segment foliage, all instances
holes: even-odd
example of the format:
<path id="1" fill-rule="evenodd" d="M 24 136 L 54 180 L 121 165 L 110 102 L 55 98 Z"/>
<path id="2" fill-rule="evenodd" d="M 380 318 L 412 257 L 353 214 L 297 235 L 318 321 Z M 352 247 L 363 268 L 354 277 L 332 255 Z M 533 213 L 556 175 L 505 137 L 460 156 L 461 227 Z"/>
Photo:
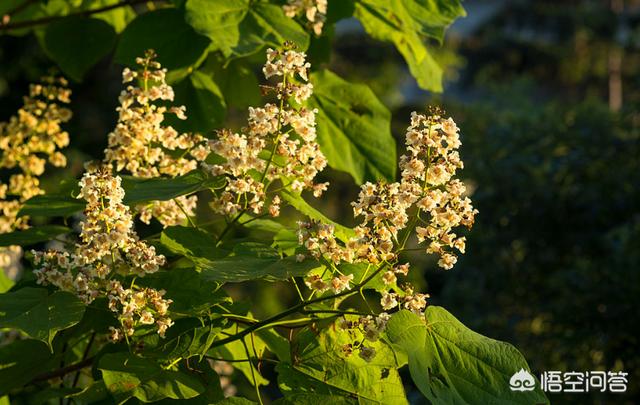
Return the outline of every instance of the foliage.
<path id="1" fill-rule="evenodd" d="M 0 393 L 19 403 L 66 402 L 83 403 L 188 402 L 197 403 L 262 403 L 266 384 L 279 398 L 274 403 L 409 403 L 400 370 L 407 364 L 415 386 L 433 403 L 470 403 L 480 397 L 491 403 L 548 402 L 540 391 L 520 395 L 506 391 L 511 373 L 529 366 L 515 348 L 471 332 L 443 308 L 426 306 L 428 296 L 397 280 L 408 274 L 407 242 L 414 239 L 447 270 L 465 250 L 465 238 L 452 232 L 473 225 L 475 212 L 455 171 L 461 169 L 459 128 L 438 109 L 412 115 L 405 142 L 408 147 L 396 170 L 396 145 L 390 129 L 391 114 L 367 85 L 348 82 L 322 66 L 337 21 L 355 16 L 374 38 L 395 44 L 421 88 L 441 90 L 441 71 L 432 57 L 426 39 L 442 40 L 445 28 L 465 12 L 458 1 L 309 1 L 189 0 L 172 2 L 54 1 L 9 2 L 0 6 L 0 14 L 5 14 L 0 30 L 7 35 L 35 35 L 45 54 L 71 79 L 80 82 L 98 62 L 109 59 L 125 66 L 117 120 L 100 162 L 87 162 L 81 181 L 62 182 L 54 193 L 35 192 L 25 198 L 10 185 L 1 189 L 21 227 L 10 226 L 0 237 L 0 246 L 36 247 L 21 261 L 25 268 L 16 283 L 1 281 L 0 325 L 7 333 L 0 351 Z M 306 200 L 321 196 L 329 184 L 317 181 L 326 165 L 349 174 L 361 187 L 359 199 L 351 204 L 359 224 L 352 228 L 332 221 Z M 296 303 L 259 319 L 253 314 L 264 309 L 237 298 L 233 289 L 256 281 L 281 284 L 297 294 Z M 254 104 L 257 92 L 256 61 L 264 62 L 263 107 L 248 107 L 248 118 L 241 130 L 222 129 L 228 112 Z M 43 114 L 39 119 L 59 134 L 60 119 Z M 20 112 L 15 120 L 39 134 L 38 126 Z M 3 259 L 3 266 L 16 265 L 16 260 Z M 262 364 L 274 365 L 266 373 Z"/>

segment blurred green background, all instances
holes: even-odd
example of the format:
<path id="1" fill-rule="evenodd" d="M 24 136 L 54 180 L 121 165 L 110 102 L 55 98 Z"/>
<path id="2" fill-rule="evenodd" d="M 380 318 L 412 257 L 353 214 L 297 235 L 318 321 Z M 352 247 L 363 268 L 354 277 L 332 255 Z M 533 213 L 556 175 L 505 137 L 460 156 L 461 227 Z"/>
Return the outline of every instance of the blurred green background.
<path id="1" fill-rule="evenodd" d="M 629 372 L 629 393 L 608 397 L 601 394 L 550 394 L 551 403 L 636 403 L 640 401 L 640 352 L 638 348 L 640 289 L 640 1 L 476 1 L 464 2 L 468 17 L 457 21 L 448 33 L 444 47 L 432 46 L 438 60 L 447 66 L 444 94 L 430 94 L 419 89 L 394 48 L 369 39 L 354 19 L 337 24 L 329 66 L 351 82 L 366 82 L 393 112 L 393 128 L 400 152 L 410 112 L 433 104 L 443 106 L 462 129 L 463 178 L 473 190 L 472 200 L 480 212 L 474 229 L 468 234 L 467 252 L 452 271 L 442 271 L 423 255 L 414 256 L 414 276 L 431 295 L 431 303 L 444 306 L 469 327 L 487 336 L 510 342 L 522 351 L 535 372 L 608 370 Z M 72 84 L 74 117 L 69 127 L 73 148 L 67 151 L 70 168 L 50 172 L 48 187 L 53 188 L 59 179 L 81 173 L 83 160 L 100 157 L 116 118 L 115 109 L 120 88 L 120 67 L 104 61 L 91 71 L 83 84 Z M 6 120 L 19 106 L 29 84 L 52 67 L 34 37 L 0 37 L 0 120 Z M 328 170 L 323 176 L 332 182 L 331 191 L 317 205 L 330 216 L 349 226 L 353 221 L 348 203 L 357 193 L 357 187 L 346 174 Z M 262 288 L 252 285 L 234 293 L 252 295 L 254 302 L 264 302 L 263 311 L 270 312 L 286 304 L 273 298 L 278 285 Z M 230 110 L 228 126 L 239 127 L 245 116 L 244 109 Z"/>

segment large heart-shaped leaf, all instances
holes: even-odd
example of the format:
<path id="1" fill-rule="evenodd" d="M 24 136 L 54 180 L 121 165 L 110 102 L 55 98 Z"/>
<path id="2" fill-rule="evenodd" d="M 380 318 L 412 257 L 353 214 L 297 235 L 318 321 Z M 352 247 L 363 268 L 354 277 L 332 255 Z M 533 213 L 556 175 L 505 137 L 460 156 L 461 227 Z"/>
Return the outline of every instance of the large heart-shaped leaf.
<path id="1" fill-rule="evenodd" d="M 544 404 L 549 402 L 539 388 L 528 392 L 510 391 L 509 382 L 512 375 L 522 369 L 528 370 L 527 364 L 521 353 L 510 344 L 491 339 L 474 332 L 469 329 L 443 308 L 430 305 L 425 312 L 426 324 L 419 316 L 404 310 L 393 315 L 387 326 L 387 334 L 391 342 L 404 350 L 408 356 L 409 369 L 414 382 L 420 390 L 432 403 L 443 404 Z"/>
<path id="2" fill-rule="evenodd" d="M 195 71 L 174 86 L 175 94 L 175 104 L 180 105 L 185 105 L 187 110 L 188 120 L 180 120 L 174 117 L 166 121 L 179 131 L 186 132 L 195 132 L 206 133 L 221 126 L 224 121 L 226 113 L 226 105 L 224 97 L 218 86 L 214 81 L 211 76 L 199 71 Z"/>
<path id="3" fill-rule="evenodd" d="M 363 84 L 355 84 L 345 81 L 330 71 L 324 70 L 312 74 L 311 79 L 314 86 L 314 93 L 310 104 L 319 110 L 317 131 L 320 148 L 327 158 L 330 166 L 349 173 L 358 184 L 369 181 L 381 180 L 394 181 L 396 173 L 396 146 L 390 129 L 391 113 L 377 98 L 370 88 Z"/>
<path id="4" fill-rule="evenodd" d="M 152 359 L 141 358 L 130 353 L 108 353 L 100 359 L 98 367 L 101 371 L 106 386 L 118 404 L 122 403 L 130 398 L 134 397 L 144 402 L 154 402 L 165 398 L 178 399 L 187 399 L 195 397 L 204 392 L 205 388 L 198 378 L 184 372 L 166 369 Z"/>
<path id="5" fill-rule="evenodd" d="M 295 43 L 300 50 L 306 50 L 309 45 L 309 35 L 299 24 L 285 15 L 281 6 L 259 2 L 252 3 L 248 0 L 188 0 L 185 5 L 187 22 L 198 32 L 212 39 L 212 48 L 221 51 L 227 58 L 245 56 L 256 52 L 266 46 L 280 47 L 287 41 Z"/>
<path id="6" fill-rule="evenodd" d="M 58 65 L 64 73 L 77 81 L 81 81 L 88 70 L 110 52 L 116 41 L 116 34 L 112 26 L 103 20 L 91 18 L 69 17 L 54 22 L 48 25 L 45 31 L 42 43 L 46 52 Z"/>
<path id="7" fill-rule="evenodd" d="M 58 291 L 50 295 L 46 289 L 26 287 L 10 293 L 0 294 L 0 328 L 13 328 L 18 329 L 33 338 L 41 340 L 50 346 L 55 334 L 59 331 L 75 325 L 81 320 L 85 310 L 85 305 L 74 295 L 68 292 Z"/>
<path id="8" fill-rule="evenodd" d="M 136 66 L 135 59 L 142 56 L 147 49 L 154 49 L 158 55 L 158 60 L 163 66 L 171 70 L 193 66 L 204 57 L 211 41 L 206 37 L 197 33 L 184 19 L 184 11 L 173 8 L 168 8 L 142 14 L 132 21 L 122 33 L 115 54 L 115 60 L 120 63 L 131 66 Z"/>
<path id="9" fill-rule="evenodd" d="M 212 42 L 212 48 L 224 50 L 228 52 L 238 43 L 240 37 L 239 28 L 239 24 L 242 22 L 249 10 L 250 0 L 187 0 L 185 5 L 186 13 L 186 21 L 198 32 L 208 37 Z"/>
<path id="10" fill-rule="evenodd" d="M 329 387 L 325 389 L 320 386 L 312 392 L 322 394 L 335 393 L 335 388 L 358 397 L 361 403 L 382 403 L 403 405 L 408 403 L 405 394 L 403 385 L 397 370 L 398 365 L 392 349 L 381 341 L 372 342 L 366 341 L 365 345 L 373 348 L 376 352 L 375 356 L 369 363 L 354 353 L 346 357 L 342 349 L 344 345 L 354 343 L 355 338 L 346 331 L 333 328 L 323 328 L 319 333 L 314 330 L 306 329 L 299 333 L 292 344 L 293 350 L 292 358 L 296 359 L 293 368 L 316 381 Z M 293 386 L 290 393 L 300 392 L 305 387 L 297 387 Z"/>
<path id="11" fill-rule="evenodd" d="M 459 0 L 434 0 L 424 1 L 402 0 L 361 0 L 356 3 L 355 15 L 363 25 L 365 29 L 371 36 L 380 40 L 393 42 L 405 59 L 412 74 L 416 79 L 419 86 L 425 89 L 439 92 L 442 91 L 442 69 L 434 59 L 428 50 L 424 42 L 426 38 L 442 41 L 445 29 L 457 18 L 466 15 Z"/>

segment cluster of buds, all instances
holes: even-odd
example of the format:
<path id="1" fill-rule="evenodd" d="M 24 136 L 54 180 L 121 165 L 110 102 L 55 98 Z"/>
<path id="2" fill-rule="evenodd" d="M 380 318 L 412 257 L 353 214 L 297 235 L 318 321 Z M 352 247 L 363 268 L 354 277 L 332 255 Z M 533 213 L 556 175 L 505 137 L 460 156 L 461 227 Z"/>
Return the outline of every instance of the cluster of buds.
<path id="1" fill-rule="evenodd" d="M 174 91 L 166 82 L 166 70 L 155 60 L 156 56 L 152 50 L 146 52 L 145 57 L 137 58 L 138 70 L 132 70 L 125 68 L 123 72 L 123 83 L 128 85 L 119 98 L 120 105 L 117 109 L 119 116 L 116 128 L 108 135 L 108 147 L 105 151 L 105 163 L 113 164 L 118 172 L 125 170 L 137 177 L 147 178 L 163 176 L 173 177 L 185 174 L 197 168 L 198 162 L 205 160 L 210 151 L 204 137 L 200 135 L 188 133 L 180 134 L 171 126 L 162 126 L 166 114 L 174 114 L 180 119 L 186 119 L 184 106 L 175 106 L 168 108 L 163 104 L 174 100 Z M 141 214 L 141 221 L 148 223 L 153 216 L 165 226 L 179 225 L 185 221 L 187 215 L 191 216 L 197 200 L 195 196 L 190 197 L 182 196 L 173 201 L 155 201 L 147 205 L 136 207 Z"/>
<path id="2" fill-rule="evenodd" d="M 108 305 L 110 310 L 119 314 L 118 318 L 121 324 L 121 329 L 110 327 L 111 333 L 110 339 L 115 342 L 121 340 L 123 335 L 128 337 L 134 334 L 136 326 L 143 325 L 156 325 L 158 334 L 163 338 L 167 329 L 173 325 L 173 321 L 167 316 L 167 312 L 172 300 L 162 298 L 166 291 L 162 290 L 158 291 L 150 288 L 133 288 L 125 289 L 119 281 L 113 280 L 108 283 L 107 289 Z"/>
<path id="3" fill-rule="evenodd" d="M 69 135 L 60 126 L 71 119 L 72 113 L 65 105 L 69 104 L 71 91 L 67 88 L 67 81 L 61 78 L 44 77 L 41 84 L 31 84 L 28 96 L 24 97 L 24 105 L 9 121 L 0 123 L 0 169 L 19 170 L 10 175 L 7 184 L 0 182 L 0 233 L 10 232 L 16 229 L 28 228 L 28 216 L 17 217 L 17 215 L 24 202 L 32 197 L 43 193 L 38 178 L 43 174 L 47 161 L 54 166 L 61 167 L 66 166 L 66 157 L 58 150 L 69 145 Z M 22 253 L 20 246 L 13 246 L 5 249 L 0 249 L 0 268 L 8 269 L 15 268 Z"/>
<path id="4" fill-rule="evenodd" d="M 352 274 L 347 275 L 341 274 L 333 277 L 328 281 L 324 281 L 321 275 L 314 274 L 309 276 L 304 280 L 307 287 L 313 290 L 317 291 L 321 293 L 326 291 L 330 289 L 334 294 L 340 293 L 346 290 L 351 290 L 351 285 L 349 284 L 353 281 L 354 275 Z"/>
<path id="5" fill-rule="evenodd" d="M 383 312 L 375 317 L 371 316 L 363 316 L 354 321 L 349 320 L 345 318 L 340 318 L 337 323 L 338 328 L 348 332 L 353 342 L 342 345 L 342 352 L 347 357 L 353 354 L 354 350 L 358 352 L 359 357 L 368 362 L 374 359 L 376 355 L 376 349 L 370 344 L 378 341 L 381 333 L 385 330 L 390 317 L 389 313 Z"/>
<path id="6" fill-rule="evenodd" d="M 313 181 L 317 174 L 325 168 L 327 162 L 316 141 L 315 115 L 317 111 L 291 105 L 289 100 L 293 99 L 297 105 L 305 102 L 312 93 L 313 85 L 307 81 L 309 65 L 305 60 L 306 54 L 292 50 L 280 51 L 269 49 L 263 71 L 267 79 L 274 77 L 281 79 L 275 87 L 263 86 L 275 92 L 279 105 L 268 103 L 263 107 L 250 107 L 247 127 L 239 134 L 227 130 L 219 131 L 217 139 L 210 141 L 210 149 L 223 160 L 221 164 L 203 164 L 203 168 L 215 176 L 225 176 L 228 184 L 214 199 L 211 204 L 214 211 L 226 215 L 233 215 L 245 210 L 258 214 L 266 210 L 275 217 L 280 213 L 280 199 L 277 195 L 267 202 L 267 186 L 277 181 L 297 192 L 310 189 L 317 198 L 327 187 L 326 183 L 317 184 Z"/>
<path id="7" fill-rule="evenodd" d="M 124 192 L 121 186 L 121 178 L 112 176 L 107 167 L 89 168 L 80 182 L 81 191 L 78 197 L 87 201 L 85 212 L 86 218 L 81 224 L 80 241 L 72 252 L 51 250 L 44 252 L 34 252 L 34 271 L 38 284 L 53 285 L 62 290 L 73 292 L 87 304 L 101 296 L 108 296 L 110 300 L 109 308 L 120 311 L 121 330 L 112 333 L 113 338 L 131 335 L 136 325 L 156 323 L 159 335 L 164 336 L 164 331 L 173 323 L 166 315 L 168 306 L 172 301 L 162 299 L 164 292 L 148 288 L 138 289 L 134 286 L 125 290 L 114 280 L 116 276 L 132 276 L 141 277 L 156 272 L 165 262 L 164 256 L 156 254 L 155 248 L 140 240 L 134 230 L 132 216 L 127 206 L 122 203 Z"/>
<path id="8" fill-rule="evenodd" d="M 451 269 L 458 259 L 453 252 L 454 248 L 463 254 L 465 250 L 465 238 L 457 236 L 452 230 L 458 226 L 472 227 L 477 210 L 473 208 L 470 198 L 463 195 L 467 189 L 460 180 L 454 178 L 457 170 L 464 167 L 457 150 L 461 144 L 459 137 L 459 130 L 452 118 L 444 119 L 437 113 L 428 117 L 414 112 L 411 118 L 411 126 L 407 129 L 406 142 L 409 154 L 402 157 L 400 161 L 403 182 L 421 182 L 424 186 L 417 205 L 420 212 L 429 213 L 429 219 L 423 221 L 416 229 L 419 243 L 428 240 L 427 252 L 441 256 L 437 264 L 444 269 Z"/>
<path id="9" fill-rule="evenodd" d="M 321 35 L 326 18 L 327 10 L 327 0 L 289 0 L 287 4 L 283 6 L 285 13 L 289 18 L 293 18 L 299 15 L 303 14 L 307 24 L 317 36 Z"/>

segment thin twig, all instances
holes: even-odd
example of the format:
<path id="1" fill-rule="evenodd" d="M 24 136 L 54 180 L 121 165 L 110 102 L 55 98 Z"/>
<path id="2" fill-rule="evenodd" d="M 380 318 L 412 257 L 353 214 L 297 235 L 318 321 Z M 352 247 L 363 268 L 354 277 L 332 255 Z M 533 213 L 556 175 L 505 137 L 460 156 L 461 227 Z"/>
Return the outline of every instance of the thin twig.
<path id="1" fill-rule="evenodd" d="M 39 1 L 40 0 L 25 0 L 24 2 L 18 5 L 4 14 L 2 20 L 8 22 L 10 21 L 10 18 L 19 13 L 31 5 Z"/>
<path id="2" fill-rule="evenodd" d="M 55 370 L 49 372 L 43 373 L 35 377 L 30 383 L 31 384 L 38 382 L 47 380 L 58 377 L 62 377 L 72 372 L 80 370 L 91 365 L 94 361 L 94 357 L 90 357 L 77 363 L 72 364 L 68 366 Z"/>
<path id="3" fill-rule="evenodd" d="M 13 23 L 4 23 L 0 21 L 0 31 L 6 31 L 16 29 L 26 28 L 45 24 L 69 17 L 84 17 L 126 6 L 131 6 L 148 2 L 150 0 L 126 0 L 121 2 L 93 9 L 80 11 L 63 15 L 49 16 L 27 21 L 21 21 Z"/>
<path id="4" fill-rule="evenodd" d="M 87 344 L 83 353 L 82 360 L 88 359 L 87 358 L 89 353 L 92 345 L 94 341 L 96 334 L 96 332 L 93 332 Z M 79 380 L 80 374 L 80 370 L 78 370 L 74 378 L 71 388 L 75 387 Z"/>

